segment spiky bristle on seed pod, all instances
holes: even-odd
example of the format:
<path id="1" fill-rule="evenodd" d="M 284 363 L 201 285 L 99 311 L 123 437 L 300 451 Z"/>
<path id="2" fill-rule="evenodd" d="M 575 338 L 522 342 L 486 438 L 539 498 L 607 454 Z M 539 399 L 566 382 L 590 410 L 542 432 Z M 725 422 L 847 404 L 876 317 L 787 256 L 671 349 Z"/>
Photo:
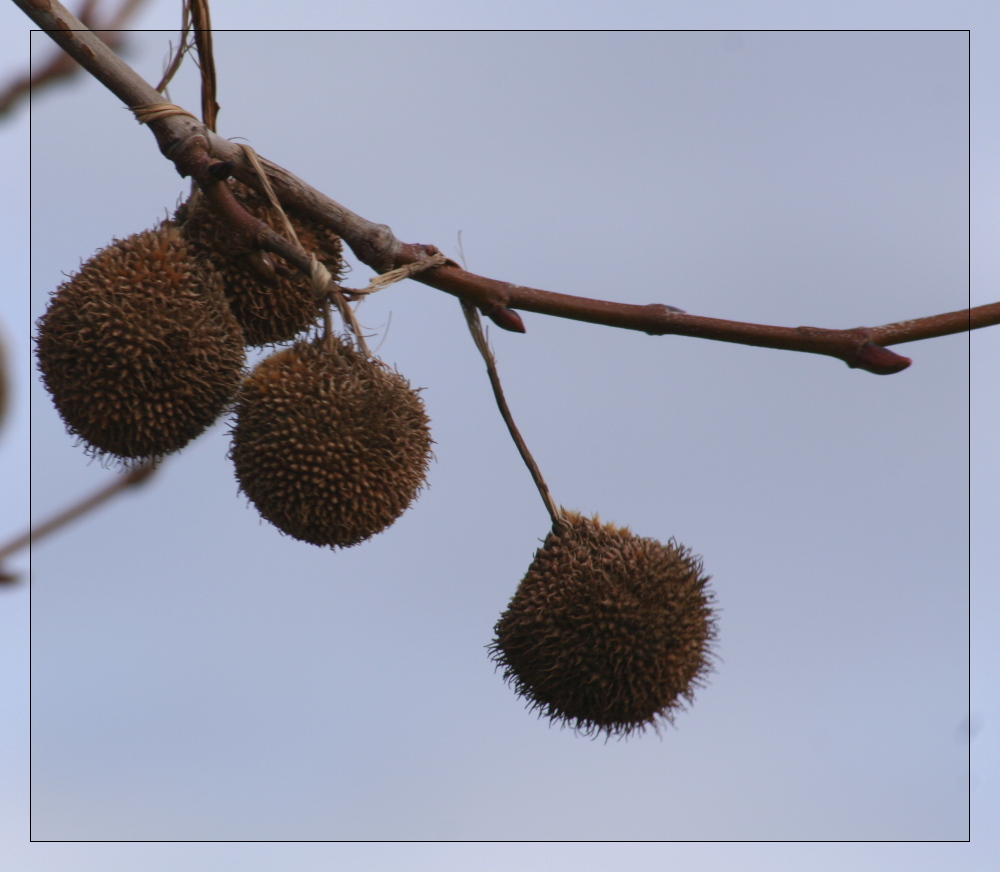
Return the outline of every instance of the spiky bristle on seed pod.
<path id="1" fill-rule="evenodd" d="M 544 716 L 587 734 L 627 735 L 671 721 L 675 712 L 693 698 L 693 692 L 710 670 L 710 648 L 715 632 L 710 593 L 700 560 L 672 540 L 667 545 L 573 512 L 564 513 L 565 524 L 553 527 L 495 628 L 495 639 L 489 647 L 491 656 L 513 688 Z"/>
<path id="2" fill-rule="evenodd" d="M 198 194 L 178 208 L 175 219 L 196 252 L 222 276 L 224 290 L 249 346 L 264 346 L 292 339 L 315 323 L 319 313 L 318 303 L 312 298 L 309 280 L 299 270 L 275 255 L 267 255 L 244 244 L 235 244 L 233 230 L 212 211 L 204 196 Z M 337 280 L 343 270 L 342 243 L 338 236 L 323 225 L 289 211 L 287 215 L 304 249 L 317 257 Z M 285 235 L 284 227 L 266 197 L 234 178 L 223 183 L 229 184 L 237 200 L 251 215 L 268 224 L 281 235 Z"/>
<path id="3" fill-rule="evenodd" d="M 391 525 L 411 503 L 424 483 L 433 444 L 422 400 L 403 377 L 380 362 L 368 358 L 337 337 L 328 348 L 321 338 L 311 342 L 301 341 L 264 359 L 244 382 L 237 397 L 231 454 L 239 484 L 261 515 L 285 533 L 303 541 L 322 546 L 346 547 L 358 544 Z"/>
<path id="4" fill-rule="evenodd" d="M 209 427 L 223 411 L 240 383 L 244 358 L 242 333 L 228 306 L 217 277 L 203 269 L 175 228 L 168 223 L 115 242 L 97 253 L 52 295 L 47 312 L 38 320 L 36 352 L 42 378 L 68 430 L 84 440 L 91 454 L 128 460 L 155 458 L 178 450 Z"/>

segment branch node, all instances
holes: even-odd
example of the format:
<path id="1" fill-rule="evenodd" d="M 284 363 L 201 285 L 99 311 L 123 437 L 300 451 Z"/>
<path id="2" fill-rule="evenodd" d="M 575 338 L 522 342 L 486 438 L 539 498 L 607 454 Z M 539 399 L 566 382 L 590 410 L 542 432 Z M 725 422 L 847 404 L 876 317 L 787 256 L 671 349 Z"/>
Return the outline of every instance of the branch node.
<path id="1" fill-rule="evenodd" d="M 214 179 L 218 181 L 222 181 L 229 178 L 232 174 L 235 167 L 235 163 L 229 159 L 224 161 L 216 161 L 208 165 L 207 170 L 208 174 Z"/>
<path id="2" fill-rule="evenodd" d="M 653 318 L 669 320 L 672 315 L 677 314 L 686 314 L 685 310 L 669 305 L 657 303 L 648 304 L 644 307 L 653 313 Z M 658 325 L 652 326 L 652 325 L 643 331 L 648 335 L 662 335 L 668 331 L 667 327 L 662 328 Z"/>
<path id="3" fill-rule="evenodd" d="M 201 132 L 195 132 L 186 136 L 180 137 L 160 149 L 166 158 L 174 163 L 179 174 L 183 177 L 193 176 L 194 172 L 190 163 L 192 156 L 205 156 L 208 152 L 208 141 Z"/>

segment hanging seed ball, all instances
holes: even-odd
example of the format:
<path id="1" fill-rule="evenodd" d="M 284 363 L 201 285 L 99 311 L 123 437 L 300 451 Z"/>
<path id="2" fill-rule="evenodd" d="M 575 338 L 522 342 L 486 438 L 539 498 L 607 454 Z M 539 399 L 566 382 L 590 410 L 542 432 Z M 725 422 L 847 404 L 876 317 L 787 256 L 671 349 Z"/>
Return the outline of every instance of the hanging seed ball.
<path id="1" fill-rule="evenodd" d="M 360 543 L 389 526 L 410 505 L 425 482 L 432 441 L 422 400 L 405 379 L 378 360 L 371 360 L 337 337 L 328 348 L 321 339 L 299 342 L 264 359 L 245 380 L 237 396 L 231 453 L 240 487 L 264 518 L 295 539 L 322 546 L 347 547 Z"/>
<path id="2" fill-rule="evenodd" d="M 199 194 L 177 208 L 175 219 L 199 256 L 222 275 L 224 292 L 250 346 L 263 346 L 292 339 L 315 323 L 320 310 L 311 293 L 309 280 L 296 268 L 277 256 L 234 243 L 234 233 L 212 210 L 203 195 Z M 288 216 L 302 246 L 324 264 L 336 281 L 343 269 L 341 239 L 326 227 L 288 211 Z M 236 198 L 251 215 L 268 224 L 281 235 L 286 235 L 279 217 L 262 194 L 232 178 L 223 183 L 229 184 Z"/>
<path id="3" fill-rule="evenodd" d="M 542 715 L 586 734 L 625 735 L 672 720 L 674 712 L 693 699 L 693 692 L 709 671 L 710 646 L 715 634 L 710 592 L 699 560 L 672 540 L 667 545 L 573 512 L 564 512 L 565 525 L 550 532 L 495 628 L 496 638 L 489 647 L 493 661 L 504 669 L 504 679 Z"/>
<path id="4" fill-rule="evenodd" d="M 36 351 L 42 378 L 69 432 L 83 438 L 89 453 L 126 460 L 155 458 L 178 450 L 207 429 L 223 411 L 240 384 L 244 358 L 242 333 L 229 309 L 216 276 L 203 270 L 174 226 L 167 224 L 114 242 L 87 261 L 76 275 L 57 289 L 38 325 Z"/>

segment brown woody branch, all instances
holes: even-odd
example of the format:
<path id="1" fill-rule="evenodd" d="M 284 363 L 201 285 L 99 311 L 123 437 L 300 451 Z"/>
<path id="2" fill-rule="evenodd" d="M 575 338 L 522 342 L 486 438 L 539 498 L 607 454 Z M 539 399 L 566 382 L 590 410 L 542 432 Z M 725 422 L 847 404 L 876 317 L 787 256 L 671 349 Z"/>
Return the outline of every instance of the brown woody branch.
<path id="1" fill-rule="evenodd" d="M 502 328 L 524 332 L 517 309 L 661 335 L 670 334 L 833 356 L 854 367 L 878 374 L 892 374 L 908 367 L 910 360 L 883 347 L 1000 324 L 1000 303 L 877 327 L 840 330 L 812 327 L 776 327 L 702 317 L 679 312 L 661 304 L 638 305 L 603 301 L 534 289 L 472 274 L 451 261 L 442 266 L 419 273 L 414 279 L 472 303 Z M 308 274 L 308 258 L 277 233 L 247 214 L 215 181 L 230 174 L 258 190 L 261 184 L 242 147 L 216 135 L 191 116 L 172 116 L 149 122 L 162 153 L 174 162 L 182 176 L 192 176 L 230 220 L 235 230 L 264 249 L 284 257 Z M 284 206 L 325 224 L 341 236 L 360 260 L 380 274 L 439 252 L 435 246 L 401 243 L 387 226 L 370 222 L 314 189 L 282 167 L 261 159 L 276 195 Z M 162 101 L 160 95 L 55 0 L 14 0 L 52 39 L 128 106 L 136 107 Z"/>
<path id="2" fill-rule="evenodd" d="M 4 570 L 3 563 L 9 556 L 54 532 L 106 502 L 126 489 L 144 482 L 152 475 L 156 468 L 154 464 L 146 462 L 119 473 L 114 481 L 34 527 L 0 547 L 0 584 L 17 582 L 17 576 Z"/>
<path id="3" fill-rule="evenodd" d="M 0 91 L 0 117 L 9 112 L 31 92 L 71 76 L 80 70 L 80 66 L 66 52 L 57 52 L 47 62 L 32 73 L 16 78 Z M 84 0 L 79 13 L 79 20 L 90 28 L 111 48 L 118 49 L 124 44 L 122 28 L 144 0 L 124 0 L 120 8 L 104 26 L 97 23 L 96 8 L 100 0 Z"/>

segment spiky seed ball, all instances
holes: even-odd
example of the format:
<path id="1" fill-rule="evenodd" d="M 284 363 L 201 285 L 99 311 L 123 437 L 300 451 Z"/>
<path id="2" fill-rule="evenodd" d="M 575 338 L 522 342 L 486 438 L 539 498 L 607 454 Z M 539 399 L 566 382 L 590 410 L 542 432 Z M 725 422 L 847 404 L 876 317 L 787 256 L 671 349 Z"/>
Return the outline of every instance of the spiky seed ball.
<path id="1" fill-rule="evenodd" d="M 389 526 L 410 505 L 425 481 L 432 441 L 422 400 L 404 378 L 377 360 L 370 360 L 338 337 L 328 350 L 321 339 L 299 342 L 264 359 L 245 380 L 238 394 L 231 452 L 240 486 L 263 517 L 290 536 L 316 545 L 346 547 L 360 543 Z"/>
<path id="2" fill-rule="evenodd" d="M 708 672 L 714 622 L 710 605 L 712 598 L 699 559 L 672 540 L 666 545 L 574 512 L 566 512 L 565 525 L 550 532 L 496 626 L 490 654 L 516 692 L 544 716 L 588 734 L 627 735 L 671 719 Z"/>
<path id="3" fill-rule="evenodd" d="M 155 458 L 178 450 L 216 421 L 239 386 L 244 358 L 242 333 L 229 309 L 217 278 L 203 270 L 175 228 L 167 224 L 117 241 L 95 254 L 71 280 L 59 286 L 38 324 L 36 351 L 42 378 L 68 430 L 86 441 L 89 453 L 126 460 Z"/>
<path id="4" fill-rule="evenodd" d="M 175 219 L 198 254 L 222 276 L 224 290 L 249 346 L 263 346 L 292 339 L 316 322 L 319 309 L 311 294 L 309 280 L 297 269 L 276 255 L 267 255 L 270 267 L 261 266 L 261 252 L 235 244 L 232 230 L 219 220 L 202 195 L 198 194 L 178 208 Z M 288 216 L 304 249 L 317 257 L 336 279 L 343 270 L 341 239 L 326 227 L 289 211 Z M 264 196 L 235 179 L 229 179 L 228 183 L 236 198 L 251 215 L 268 224 L 277 232 L 285 235 L 280 219 Z"/>

